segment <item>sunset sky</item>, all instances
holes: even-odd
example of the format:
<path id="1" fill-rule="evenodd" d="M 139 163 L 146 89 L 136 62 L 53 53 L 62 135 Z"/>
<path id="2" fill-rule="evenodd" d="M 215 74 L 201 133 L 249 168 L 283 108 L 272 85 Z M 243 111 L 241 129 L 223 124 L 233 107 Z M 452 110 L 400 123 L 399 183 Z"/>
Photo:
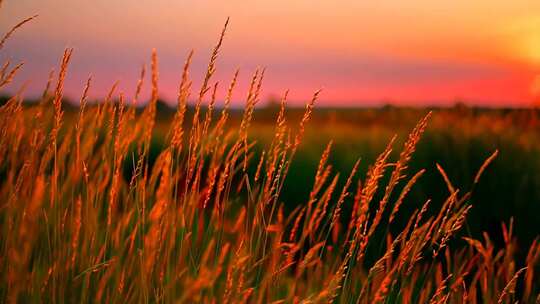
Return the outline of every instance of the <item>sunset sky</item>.
<path id="1" fill-rule="evenodd" d="M 488 0 L 458 1 L 325 1 L 303 0 L 243 1 L 103 0 L 5 0 L 0 13 L 0 29 L 4 32 L 23 18 L 38 13 L 38 19 L 22 28 L 11 38 L 0 54 L 0 59 L 10 58 L 14 61 L 26 61 L 24 69 L 7 91 L 13 93 L 25 82 L 30 80 L 25 96 L 36 96 L 41 93 L 50 69 L 57 66 L 64 48 L 75 47 L 65 90 L 68 97 L 77 100 L 89 74 L 94 77 L 93 97 L 103 96 L 114 81 L 119 80 L 121 90 L 128 96 L 132 95 L 141 64 L 149 62 L 151 48 L 157 48 L 160 66 L 160 96 L 173 103 L 184 60 L 191 49 L 195 50 L 192 74 L 195 85 L 200 84 L 212 48 L 226 19 L 230 16 L 230 24 L 218 63 L 217 79 L 222 97 L 236 67 L 240 68 L 241 84 L 234 97 L 239 105 L 245 96 L 249 78 L 257 66 L 266 67 L 267 71 L 263 87 L 263 99 L 281 95 L 286 89 L 290 89 L 292 101 L 300 104 L 310 98 L 313 91 L 323 87 L 322 105 L 356 106 L 377 105 L 390 102 L 400 105 L 451 105 L 457 100 L 466 100 L 475 105 L 506 106 L 529 106 L 540 93 L 540 1 L 530 0 L 498 1 Z"/>

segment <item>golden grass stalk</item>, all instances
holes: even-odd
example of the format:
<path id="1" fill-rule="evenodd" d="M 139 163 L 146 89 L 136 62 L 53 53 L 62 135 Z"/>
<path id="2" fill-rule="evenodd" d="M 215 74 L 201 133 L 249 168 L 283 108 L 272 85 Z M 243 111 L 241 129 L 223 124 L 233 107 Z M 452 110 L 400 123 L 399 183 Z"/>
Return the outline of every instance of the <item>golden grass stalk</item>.
<path id="1" fill-rule="evenodd" d="M 330 226 L 329 230 L 330 230 L 337 225 L 340 220 L 340 216 L 342 207 L 342 205 L 349 194 L 348 190 L 352 182 L 352 180 L 356 173 L 360 162 L 359 158 L 355 163 L 346 182 L 338 199 L 330 222 Z"/>
<path id="2" fill-rule="evenodd" d="M 402 204 L 404 199 L 418 179 L 425 173 L 425 169 L 422 169 L 413 176 L 407 183 L 402 190 L 394 206 L 390 215 L 389 222 L 390 225 L 393 221 L 399 209 Z"/>
<path id="3" fill-rule="evenodd" d="M 173 148 L 180 150 L 182 145 L 183 137 L 183 126 L 187 104 L 187 99 L 189 96 L 189 92 L 190 84 L 188 78 L 189 72 L 189 68 L 192 60 L 193 52 L 192 50 L 188 55 L 184 66 L 177 96 L 177 111 L 173 120 L 172 127 L 172 133 L 171 144 Z"/>
<path id="4" fill-rule="evenodd" d="M 9 66 L 9 62 L 6 62 L 6 65 L 2 68 L 2 72 L 0 76 L 0 88 L 1 88 L 12 82 L 13 79 L 17 72 L 21 69 L 24 64 L 25 63 L 20 63 L 13 68 L 6 74 L 7 69 Z"/>
<path id="5" fill-rule="evenodd" d="M 4 46 L 5 42 L 11 37 L 14 32 L 25 24 L 29 22 L 38 17 L 38 15 L 34 15 L 34 16 L 29 17 L 21 21 L 10 29 L 3 37 L 0 41 L 0 51 Z"/>
<path id="6" fill-rule="evenodd" d="M 520 274 L 524 272 L 527 268 L 528 267 L 525 267 L 518 270 L 504 288 L 500 295 L 498 299 L 498 303 L 500 304 L 504 302 L 505 298 L 509 296 L 510 295 L 514 294 L 517 280 L 518 280 Z"/>
<path id="7" fill-rule="evenodd" d="M 495 150 L 484 162 L 478 171 L 474 179 L 474 184 L 477 184 L 479 181 L 482 174 L 489 165 L 497 156 L 499 152 L 497 151 L 499 150 Z"/>

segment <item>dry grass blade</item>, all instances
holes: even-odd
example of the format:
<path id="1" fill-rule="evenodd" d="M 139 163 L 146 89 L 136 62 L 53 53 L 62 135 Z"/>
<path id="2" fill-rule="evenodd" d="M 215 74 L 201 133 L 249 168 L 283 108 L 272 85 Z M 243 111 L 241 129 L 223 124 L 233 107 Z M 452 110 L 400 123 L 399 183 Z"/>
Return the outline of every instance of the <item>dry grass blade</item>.
<path id="1" fill-rule="evenodd" d="M 38 17 L 38 15 L 34 15 L 23 20 L 10 29 L 11 30 L 6 33 L 0 41 L 0 50 L 2 49 L 5 43 L 14 32 L 25 24 Z"/>
<path id="2" fill-rule="evenodd" d="M 455 191 L 455 189 L 442 166 L 437 163 L 436 162 L 436 167 L 439 172 L 443 178 L 450 193 L 454 193 Z"/>
<path id="3" fill-rule="evenodd" d="M 296 149 L 300 143 L 304 134 L 305 130 L 305 126 L 309 120 L 310 120 L 314 105 L 319 96 L 322 91 L 323 90 L 317 90 L 314 94 L 312 98 L 309 103 L 306 104 L 306 106 L 304 114 L 300 122 L 299 130 L 295 138 L 294 142 L 293 149 Z"/>
<path id="4" fill-rule="evenodd" d="M 425 169 L 422 169 L 414 175 L 404 187 L 394 206 L 390 215 L 389 222 L 389 224 L 392 223 L 404 199 L 409 192 L 412 187 L 421 176 L 425 173 Z"/>
<path id="5" fill-rule="evenodd" d="M 330 224 L 330 231 L 340 220 L 340 216 L 343 202 L 344 202 L 346 198 L 349 194 L 348 190 L 352 182 L 352 180 L 356 173 L 360 162 L 359 158 L 355 163 L 347 180 L 338 199 Z"/>
<path id="6" fill-rule="evenodd" d="M 144 63 L 141 68 L 140 76 L 137 82 L 136 88 L 132 103 L 133 106 L 136 106 L 138 102 L 139 97 L 141 93 L 144 81 L 146 70 L 146 66 Z"/>
<path id="7" fill-rule="evenodd" d="M 214 47 L 209 63 L 205 77 L 199 93 L 199 101 L 201 101 L 206 93 L 209 89 L 209 84 L 210 80 L 215 72 L 216 68 L 216 61 L 221 47 L 224 39 L 225 35 L 229 22 L 229 18 L 227 18 L 222 30 L 220 37 L 216 46 Z"/>
<path id="8" fill-rule="evenodd" d="M 11 70 L 6 76 L 2 75 L 2 76 L 0 79 L 0 88 L 1 88 L 10 83 L 12 83 L 11 82 L 17 73 L 22 67 L 24 64 L 25 63 L 20 63 L 12 69 Z"/>
<path id="9" fill-rule="evenodd" d="M 504 288 L 500 295 L 498 299 L 498 304 L 502 304 L 507 296 L 508 296 L 515 293 L 515 289 L 517 280 L 520 274 L 526 270 L 527 270 L 527 266 L 518 270 Z"/>
<path id="10" fill-rule="evenodd" d="M 499 150 L 495 150 L 484 162 L 478 171 L 474 179 L 474 184 L 477 184 L 479 181 L 482 174 L 489 165 L 497 156 L 499 152 L 497 151 Z"/>
<path id="11" fill-rule="evenodd" d="M 89 90 L 91 85 L 92 77 L 93 76 L 89 76 L 86 83 L 82 96 L 79 103 L 79 113 L 76 125 L 75 127 L 76 131 L 76 154 L 77 164 L 80 164 L 80 141 L 83 127 L 84 119 L 84 112 L 86 108 Z"/>
<path id="12" fill-rule="evenodd" d="M 189 76 L 189 70 L 194 52 L 191 50 L 185 62 L 177 95 L 177 110 L 175 116 L 173 120 L 171 129 L 172 135 L 171 140 L 171 144 L 173 148 L 180 149 L 182 145 L 183 137 L 184 132 L 183 127 L 184 120 L 187 107 L 187 100 L 189 96 L 190 83 L 188 78 Z"/>

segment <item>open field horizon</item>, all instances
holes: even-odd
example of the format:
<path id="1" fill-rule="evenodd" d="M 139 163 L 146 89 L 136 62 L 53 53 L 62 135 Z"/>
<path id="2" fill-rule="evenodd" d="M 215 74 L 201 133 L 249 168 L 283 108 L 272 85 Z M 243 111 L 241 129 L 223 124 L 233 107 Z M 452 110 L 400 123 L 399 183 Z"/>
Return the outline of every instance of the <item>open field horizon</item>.
<path id="1" fill-rule="evenodd" d="M 457 99 L 480 105 L 526 107 L 537 103 L 540 92 L 540 42 L 537 34 L 540 29 L 540 4 L 528 0 L 506 1 L 448 1 L 436 3 L 422 0 L 365 2 L 344 1 L 338 6 L 326 1 L 298 1 L 294 4 L 281 0 L 271 2 L 261 1 L 244 8 L 242 2 L 212 3 L 190 1 L 175 4 L 165 0 L 147 1 L 133 4 L 125 0 L 87 2 L 82 0 L 25 0 L 5 2 L 0 13 L 0 28 L 6 28 L 35 13 L 40 17 L 18 30 L 17 36 L 3 48 L 2 58 L 25 62 L 25 67 L 7 90 L 13 94 L 27 81 L 26 96 L 39 96 L 51 68 L 55 66 L 64 48 L 71 47 L 75 50 L 70 66 L 70 75 L 65 82 L 64 95 L 77 100 L 89 74 L 95 77 L 90 97 L 104 98 L 113 82 L 120 81 L 119 88 L 130 99 L 135 89 L 141 64 L 148 63 L 152 49 L 156 48 L 160 61 L 160 96 L 166 100 L 175 100 L 184 59 L 193 50 L 191 69 L 194 87 L 200 87 L 213 46 L 213 42 L 227 16 L 231 18 L 227 40 L 222 47 L 219 64 L 214 79 L 225 85 L 239 67 L 240 72 L 234 101 L 247 94 L 251 74 L 259 67 L 265 67 L 267 71 L 261 93 L 263 100 L 290 90 L 289 100 L 300 107 L 315 89 L 324 88 L 318 105 L 325 105 L 367 102 L 371 105 L 392 100 L 397 106 L 404 103 L 423 105 L 434 103 L 451 104 Z M 142 90 L 143 100 L 149 100 L 150 90 Z"/>
<path id="2" fill-rule="evenodd" d="M 520 105 L 516 104 L 494 105 L 490 103 L 472 102 L 461 99 L 457 99 L 450 101 L 444 101 L 425 102 L 420 104 L 413 102 L 401 102 L 397 103 L 391 100 L 363 101 L 342 103 L 327 103 L 317 104 L 317 108 L 321 111 L 330 111 L 334 110 L 340 112 L 351 110 L 356 111 L 393 109 L 436 110 L 468 109 L 472 111 L 514 111 L 535 112 L 539 107 L 534 104 L 528 104 Z M 272 94 L 258 103 L 255 108 L 262 111 L 279 106 L 279 100 L 278 96 Z M 157 103 L 160 111 L 165 112 L 174 112 L 177 108 L 177 101 L 170 99 L 166 99 L 158 98 Z M 80 98 L 72 98 L 64 96 L 62 101 L 68 110 L 79 108 Z M 238 99 L 232 100 L 228 106 L 231 111 L 242 111 L 245 106 L 245 102 L 240 95 Z M 287 105 L 288 109 L 297 110 L 304 110 L 306 100 L 299 99 Z M 34 98 L 26 96 L 23 99 L 23 105 L 31 105 L 40 101 L 42 97 L 36 96 Z M 107 97 L 97 98 L 88 98 L 87 105 L 96 105 L 103 101 Z M 0 95 L 0 105 L 5 103 L 15 95 L 9 94 Z M 215 110 L 223 110 L 225 100 L 221 100 L 217 99 L 214 106 Z M 135 107 L 142 110 L 151 100 L 140 100 Z M 196 99 L 187 100 L 187 109 L 194 109 L 197 103 Z M 119 99 L 112 99 L 111 103 L 118 103 Z"/>

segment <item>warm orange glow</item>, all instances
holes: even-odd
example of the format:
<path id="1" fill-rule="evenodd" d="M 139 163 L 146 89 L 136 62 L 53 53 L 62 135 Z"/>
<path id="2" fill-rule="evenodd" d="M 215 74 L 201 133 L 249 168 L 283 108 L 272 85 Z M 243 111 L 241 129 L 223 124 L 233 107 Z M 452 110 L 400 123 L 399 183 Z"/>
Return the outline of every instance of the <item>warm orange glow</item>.
<path id="1" fill-rule="evenodd" d="M 328 105 L 352 103 L 367 100 L 377 103 L 383 100 L 425 104 L 441 102 L 450 103 L 457 98 L 484 104 L 505 104 L 526 105 L 531 103 L 531 81 L 540 71 L 540 1 L 521 0 L 433 1 L 418 0 L 402 1 L 340 1 L 339 5 L 331 1 L 285 0 L 259 1 L 246 5 L 245 1 L 141 1 L 30 0 L 26 1 L 6 1 L 0 14 L 0 28 L 5 29 L 24 16 L 40 13 L 39 21 L 18 32 L 17 37 L 5 48 L 3 56 L 19 56 L 27 62 L 21 78 L 16 80 L 13 91 L 27 79 L 34 79 L 27 90 L 32 94 L 40 94 L 42 83 L 37 82 L 35 75 L 46 77 L 49 69 L 57 64 L 59 55 L 66 45 L 75 47 L 74 61 L 66 86 L 67 93 L 76 99 L 89 72 L 102 82 L 95 85 L 94 94 L 104 95 L 113 81 L 120 79 L 125 91 L 130 92 L 136 80 L 138 65 L 147 60 L 149 51 L 155 47 L 160 57 L 164 97 L 174 98 L 177 78 L 185 55 L 193 48 L 195 53 L 192 75 L 202 77 L 208 54 L 225 19 L 231 17 L 230 27 L 218 65 L 226 83 L 235 67 L 240 67 L 246 79 L 256 66 L 266 66 L 268 71 L 265 86 L 268 95 L 279 95 L 286 89 L 291 89 L 292 95 L 307 98 L 305 92 L 326 87 L 321 97 Z"/>
<path id="2" fill-rule="evenodd" d="M 540 15 L 532 18 L 526 18 L 517 20 L 503 31 L 506 37 L 506 44 L 510 50 L 509 53 L 513 52 L 515 54 L 508 54 L 508 57 L 513 57 L 521 62 L 525 65 L 536 68 L 540 67 Z"/>
<path id="3" fill-rule="evenodd" d="M 536 33 L 530 33 L 530 34 L 525 40 L 525 52 L 527 57 L 531 60 L 534 65 L 540 66 L 540 22 L 535 32 Z"/>
<path id="4" fill-rule="evenodd" d="M 540 100 L 540 75 L 536 76 L 531 85 L 531 93 L 534 98 L 538 100 Z"/>

